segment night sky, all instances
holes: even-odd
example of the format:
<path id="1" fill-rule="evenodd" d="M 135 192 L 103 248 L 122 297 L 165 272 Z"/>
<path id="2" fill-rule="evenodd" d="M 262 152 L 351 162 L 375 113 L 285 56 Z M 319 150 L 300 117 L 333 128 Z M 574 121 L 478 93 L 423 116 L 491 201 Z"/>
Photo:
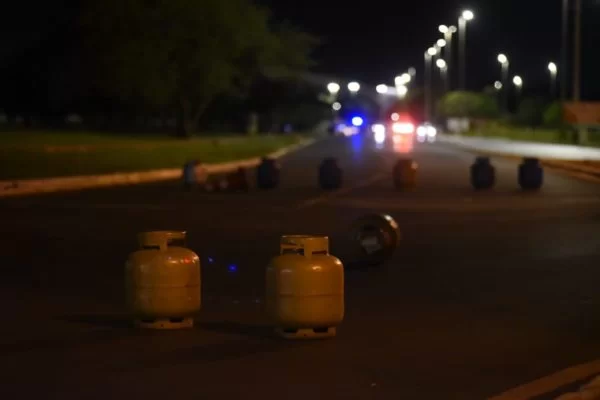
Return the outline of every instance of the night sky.
<path id="1" fill-rule="evenodd" d="M 476 18 L 468 25 L 467 44 L 468 72 L 467 85 L 469 89 L 478 90 L 500 78 L 500 67 L 495 56 L 500 52 L 507 54 L 511 62 L 511 75 L 518 74 L 524 78 L 526 92 L 545 94 L 548 86 L 549 76 L 547 66 L 550 61 L 560 62 L 561 18 L 561 0 L 471 0 L 467 2 L 455 0 L 416 0 L 412 1 L 366 0 L 354 2 L 339 0 L 305 0 L 301 1 L 263 0 L 260 3 L 269 5 L 277 19 L 287 19 L 322 39 L 323 45 L 314 55 L 319 64 L 316 70 L 347 79 L 355 79 L 374 84 L 381 83 L 392 84 L 393 77 L 412 66 L 416 67 L 422 79 L 424 51 L 442 35 L 436 30 L 439 24 L 457 24 L 458 12 L 466 7 L 474 11 Z M 600 0 L 584 0 L 583 35 L 583 97 L 600 99 L 600 80 L 594 76 L 600 69 L 600 58 L 593 42 L 600 43 L 600 30 L 593 26 L 600 23 Z"/>
<path id="2" fill-rule="evenodd" d="M 456 24 L 459 11 L 466 8 L 472 9 L 476 15 L 475 20 L 469 23 L 467 39 L 468 73 L 467 85 L 469 89 L 478 90 L 500 78 L 500 67 L 495 56 L 501 51 L 509 56 L 511 63 L 511 75 L 520 74 L 525 82 L 525 92 L 532 94 L 547 94 L 549 77 L 547 66 L 549 61 L 560 62 L 561 12 L 561 0 L 363 0 L 354 2 L 346 0 L 256 0 L 272 9 L 275 20 L 288 20 L 322 39 L 322 44 L 313 56 L 318 63 L 316 71 L 333 75 L 348 80 L 355 79 L 373 84 L 384 83 L 392 84 L 393 77 L 413 66 L 417 68 L 419 81 L 423 76 L 423 52 L 441 36 L 437 30 L 439 24 Z M 6 7 L 0 18 L 5 34 L 0 36 L 0 63 L 7 64 L 29 46 L 46 38 L 53 29 L 71 18 L 72 6 L 79 0 L 57 0 L 53 2 L 34 0 L 21 0 Z M 600 43 L 600 0 L 584 0 L 583 33 L 583 98 L 600 100 L 600 54 L 593 42 Z M 455 54 L 458 47 L 455 40 Z"/>

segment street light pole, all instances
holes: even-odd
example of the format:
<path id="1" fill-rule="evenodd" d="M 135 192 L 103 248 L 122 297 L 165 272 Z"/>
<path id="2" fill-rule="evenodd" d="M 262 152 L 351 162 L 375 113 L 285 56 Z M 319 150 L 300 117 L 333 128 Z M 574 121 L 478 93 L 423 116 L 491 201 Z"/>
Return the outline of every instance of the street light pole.
<path id="1" fill-rule="evenodd" d="M 556 96 L 556 89 L 557 81 L 558 67 L 554 62 L 550 62 L 548 65 L 548 69 L 550 73 L 550 95 L 552 100 L 554 100 Z"/>
<path id="2" fill-rule="evenodd" d="M 459 89 L 464 91 L 465 87 L 466 75 L 465 65 L 466 47 L 465 49 L 466 43 L 465 37 L 466 31 L 466 20 L 461 16 L 459 19 L 459 81 Z"/>
<path id="3" fill-rule="evenodd" d="M 465 90 L 466 84 L 466 32 L 467 22 L 474 18 L 473 12 L 469 10 L 464 10 L 459 18 L 459 70 L 459 87 L 461 90 Z"/>
<path id="4" fill-rule="evenodd" d="M 447 65 L 447 69 L 451 70 L 454 66 L 453 59 L 453 54 L 452 50 L 453 50 L 452 44 L 453 40 L 453 36 L 457 31 L 457 27 L 453 25 L 448 28 L 448 31 L 444 34 L 447 44 L 445 52 L 445 57 Z M 448 77 L 448 89 L 450 89 L 451 83 L 451 74 Z M 448 74 L 453 73 L 452 71 Z"/>
<path id="5" fill-rule="evenodd" d="M 568 59 L 568 49 L 569 15 L 569 0 L 562 0 L 562 33 L 561 56 L 561 73 L 560 94 L 560 98 L 561 102 L 565 101 L 567 97 L 567 83 L 568 79 L 567 77 L 568 65 L 567 67 Z"/>
<path id="6" fill-rule="evenodd" d="M 431 119 L 431 109 L 432 87 L 432 58 L 436 55 L 438 51 L 434 47 L 430 47 L 424 54 L 425 64 L 425 118 L 428 123 Z"/>
<path id="7" fill-rule="evenodd" d="M 340 106 L 337 102 L 338 95 L 341 89 L 340 85 L 335 82 L 331 82 L 327 85 L 327 89 L 330 95 L 329 98 L 329 103 L 331 104 L 332 108 L 332 117 L 334 121 L 334 123 L 337 119 L 337 114 L 339 110 L 336 106 L 336 105 Z"/>
<path id="8" fill-rule="evenodd" d="M 523 81 L 521 77 L 517 75 L 518 76 L 514 76 L 513 81 L 514 84 L 516 88 L 516 108 L 518 112 L 520 100 L 522 88 L 523 86 Z"/>
<path id="9" fill-rule="evenodd" d="M 425 99 L 424 110 L 425 121 L 430 121 L 430 100 L 431 82 L 430 78 L 431 74 L 431 66 L 432 54 L 431 56 L 427 50 L 424 55 L 425 61 L 424 82 L 425 86 L 424 101 Z"/>
<path id="10" fill-rule="evenodd" d="M 443 59 L 441 58 L 437 60 L 436 65 L 440 71 L 440 76 L 441 76 L 443 92 L 442 93 L 442 98 L 448 91 L 448 78 L 447 73 L 448 69 L 447 66 L 447 62 Z"/>
<path id="11" fill-rule="evenodd" d="M 506 112 L 508 112 L 508 93 L 509 81 L 508 83 L 509 77 L 509 70 L 510 64 L 509 60 L 505 54 L 499 54 L 497 58 L 501 64 L 502 68 L 502 75 L 501 80 L 503 88 L 505 88 L 501 94 L 502 98 L 503 107 Z"/>
<path id="12" fill-rule="evenodd" d="M 573 93 L 573 101 L 579 102 L 581 97 L 581 24 L 582 2 L 581 0 L 575 0 L 575 19 L 574 48 Z"/>

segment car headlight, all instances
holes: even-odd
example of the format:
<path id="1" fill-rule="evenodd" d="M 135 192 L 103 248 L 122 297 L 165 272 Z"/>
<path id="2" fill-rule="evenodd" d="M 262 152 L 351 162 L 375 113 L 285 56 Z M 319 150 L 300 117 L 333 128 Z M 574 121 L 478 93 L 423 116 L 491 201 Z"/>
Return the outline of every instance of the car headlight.
<path id="1" fill-rule="evenodd" d="M 417 135 L 420 137 L 427 135 L 427 128 L 424 126 L 419 126 L 417 129 Z"/>
<path id="2" fill-rule="evenodd" d="M 374 134 L 378 134 L 376 133 L 381 132 L 385 133 L 385 126 L 382 124 L 376 124 L 372 125 L 371 129 Z"/>
<path id="3" fill-rule="evenodd" d="M 386 138 L 385 131 L 376 131 L 374 135 L 374 139 L 376 143 L 380 144 L 384 143 Z"/>
<path id="4" fill-rule="evenodd" d="M 392 125 L 392 129 L 394 133 L 403 134 L 409 134 L 413 133 L 415 128 L 413 124 L 411 123 L 401 122 L 397 122 Z"/>
<path id="5" fill-rule="evenodd" d="M 437 129 L 435 127 L 431 126 L 430 125 L 427 129 L 427 135 L 430 137 L 435 137 L 437 134 Z"/>

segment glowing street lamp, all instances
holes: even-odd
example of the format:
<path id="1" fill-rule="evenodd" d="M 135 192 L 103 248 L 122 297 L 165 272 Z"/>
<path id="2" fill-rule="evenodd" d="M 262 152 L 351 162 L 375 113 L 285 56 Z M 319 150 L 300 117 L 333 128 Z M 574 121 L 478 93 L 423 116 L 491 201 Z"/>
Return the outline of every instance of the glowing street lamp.
<path id="1" fill-rule="evenodd" d="M 438 53 L 438 50 L 434 47 L 430 47 L 427 51 L 427 53 L 428 55 L 433 57 L 434 56 Z"/>
<path id="2" fill-rule="evenodd" d="M 513 77 L 513 84 L 515 85 L 516 91 L 516 100 L 517 106 L 518 106 L 520 99 L 521 94 L 523 85 L 523 79 L 519 76 L 517 75 Z"/>
<path id="3" fill-rule="evenodd" d="M 412 78 L 410 74 L 408 73 L 404 73 L 401 75 L 396 77 L 395 79 L 395 83 L 397 86 L 400 85 L 405 85 L 411 82 Z"/>
<path id="4" fill-rule="evenodd" d="M 513 77 L 513 83 L 517 88 L 521 88 L 523 85 L 523 81 L 521 77 L 517 75 Z"/>
<path id="5" fill-rule="evenodd" d="M 389 89 L 387 85 L 383 84 L 379 84 L 381 85 L 377 85 L 376 88 L 377 93 L 382 94 L 387 94 Z"/>
<path id="6" fill-rule="evenodd" d="M 335 111 L 340 111 L 342 107 L 342 105 L 338 102 L 336 102 L 332 104 L 332 109 Z"/>
<path id="7" fill-rule="evenodd" d="M 510 63 L 508 58 L 505 54 L 501 53 L 497 55 L 497 60 L 501 65 L 502 69 L 501 80 L 502 87 L 509 85 L 509 69 Z M 508 111 L 508 93 L 504 92 L 502 95 L 502 103 L 505 111 Z"/>
<path id="8" fill-rule="evenodd" d="M 470 21 L 474 19 L 474 13 L 470 10 L 464 10 L 462 13 L 461 17 L 467 21 Z"/>
<path id="9" fill-rule="evenodd" d="M 440 33 L 445 34 L 449 32 L 450 30 L 448 26 L 444 25 L 439 25 L 438 29 Z"/>
<path id="10" fill-rule="evenodd" d="M 502 80 L 503 84 L 507 84 L 509 69 L 510 63 L 507 56 L 506 55 L 501 53 L 497 57 L 498 62 L 501 64 L 502 68 Z"/>
<path id="11" fill-rule="evenodd" d="M 327 90 L 328 90 L 330 94 L 334 95 L 338 94 L 341 88 L 340 89 L 340 85 L 334 82 L 332 82 L 327 85 Z"/>
<path id="12" fill-rule="evenodd" d="M 408 87 L 404 85 L 399 85 L 397 89 L 397 93 L 399 98 L 405 98 L 408 92 Z"/>
<path id="13" fill-rule="evenodd" d="M 436 44 L 438 48 L 443 48 L 445 47 L 447 43 L 445 39 L 441 39 L 437 40 Z"/>
<path id="14" fill-rule="evenodd" d="M 347 86 L 348 90 L 352 93 L 355 94 L 360 91 L 360 84 L 357 82 L 349 82 Z"/>
<path id="15" fill-rule="evenodd" d="M 500 90 L 504 87 L 503 86 L 502 82 L 499 81 L 495 81 L 494 86 L 495 89 L 499 91 Z"/>

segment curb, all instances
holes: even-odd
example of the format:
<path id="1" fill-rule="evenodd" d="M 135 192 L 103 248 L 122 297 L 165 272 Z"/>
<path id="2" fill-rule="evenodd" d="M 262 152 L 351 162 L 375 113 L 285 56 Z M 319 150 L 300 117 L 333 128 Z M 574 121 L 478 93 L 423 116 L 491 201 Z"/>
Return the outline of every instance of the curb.
<path id="1" fill-rule="evenodd" d="M 99 175 L 75 176 L 43 179 L 0 181 L 0 197 L 16 196 L 23 195 L 105 187 L 124 185 L 130 185 L 179 179 L 182 175 L 182 168 L 170 168 L 157 170 Z M 218 174 L 230 172 L 240 168 L 251 168 L 256 166 L 261 162 L 262 156 L 253 158 L 217 164 L 207 164 L 205 167 L 208 174 Z M 277 159 L 315 143 L 316 139 L 311 138 L 303 140 L 296 144 L 278 150 L 266 156 Z"/>
<path id="2" fill-rule="evenodd" d="M 565 394 L 555 399 L 556 400 L 600 400 L 600 377 L 596 377 L 590 382 L 586 385 L 582 386 L 578 392 L 573 392 Z"/>
<path id="3" fill-rule="evenodd" d="M 550 159 L 540 159 L 541 163 L 547 167 L 575 173 L 589 175 L 595 178 L 600 178 L 600 167 L 594 167 L 586 165 L 582 165 L 580 161 L 574 161 Z M 448 135 L 440 136 L 440 142 L 456 146 L 468 151 L 489 156 L 496 156 L 511 159 L 520 160 L 527 155 L 518 156 L 512 153 L 508 153 L 486 150 L 482 150 L 461 140 L 462 138 L 447 136 Z"/>

